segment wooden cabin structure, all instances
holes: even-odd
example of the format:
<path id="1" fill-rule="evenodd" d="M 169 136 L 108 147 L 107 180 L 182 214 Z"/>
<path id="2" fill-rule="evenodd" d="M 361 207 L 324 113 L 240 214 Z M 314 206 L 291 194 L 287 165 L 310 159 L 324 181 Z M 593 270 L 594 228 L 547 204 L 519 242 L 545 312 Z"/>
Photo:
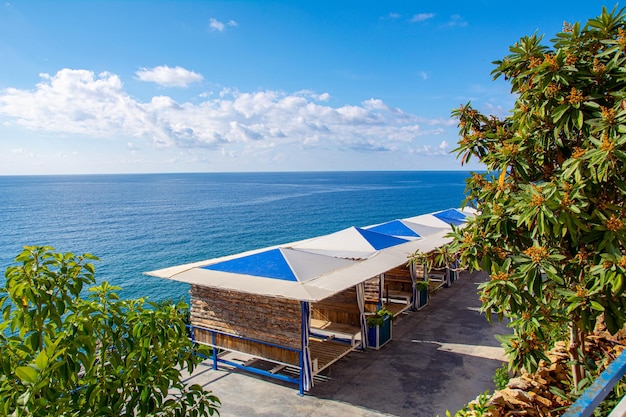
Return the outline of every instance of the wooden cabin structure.
<path id="1" fill-rule="evenodd" d="M 399 313 L 415 306 L 415 284 L 421 270 L 406 266 L 408 256 L 417 251 L 425 254 L 446 243 L 449 224 L 437 218 L 436 214 L 413 217 L 412 222 L 431 235 L 406 238 L 365 229 L 353 228 L 309 240 L 148 272 L 149 275 L 190 283 L 192 339 L 196 342 L 212 346 L 213 368 L 222 363 L 298 384 L 300 395 L 311 388 L 314 377 L 353 350 L 367 348 L 367 315 L 384 303 Z M 446 212 L 442 219 L 466 218 L 462 211 Z M 420 220 L 427 224 L 421 227 Z"/>

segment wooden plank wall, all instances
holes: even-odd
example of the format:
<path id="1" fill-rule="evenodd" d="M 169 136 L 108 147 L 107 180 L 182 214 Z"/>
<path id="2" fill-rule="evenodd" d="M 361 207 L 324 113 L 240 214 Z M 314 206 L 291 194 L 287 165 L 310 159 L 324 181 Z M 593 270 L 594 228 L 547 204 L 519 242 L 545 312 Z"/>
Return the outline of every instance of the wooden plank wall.
<path id="1" fill-rule="evenodd" d="M 378 303 L 380 297 L 379 292 L 380 294 L 380 278 L 376 277 L 369 280 L 365 282 L 365 301 L 369 303 L 369 302 L 374 303 Z"/>
<path id="2" fill-rule="evenodd" d="M 371 312 L 375 312 L 378 308 L 378 304 L 381 298 L 380 291 L 380 278 L 376 277 L 369 280 L 365 282 L 365 307 L 366 311 Z"/>
<path id="3" fill-rule="evenodd" d="M 197 326 L 220 331 L 243 337 L 259 340 L 277 345 L 300 349 L 301 345 L 301 309 L 299 301 L 270 297 L 266 297 L 193 285 L 190 290 L 191 300 L 191 324 Z M 298 364 L 297 354 L 287 350 L 230 337 L 220 337 L 217 344 L 222 347 L 286 363 Z M 197 330 L 196 335 L 197 340 L 206 343 L 211 343 L 210 335 Z"/>
<path id="4" fill-rule="evenodd" d="M 359 318 L 360 314 L 356 297 L 356 289 L 352 287 L 319 302 L 311 304 L 311 318 L 345 324 L 352 326 L 360 327 L 360 322 Z"/>
<path id="5" fill-rule="evenodd" d="M 385 273 L 385 289 L 407 292 L 412 292 L 412 283 L 409 268 L 404 265 L 395 268 Z"/>
<path id="6" fill-rule="evenodd" d="M 424 266 L 423 264 L 419 264 L 415 266 L 417 280 L 422 280 L 424 276 Z"/>
<path id="7" fill-rule="evenodd" d="M 296 366 L 299 366 L 299 353 L 293 351 L 274 346 L 270 346 L 225 335 L 217 334 L 215 340 L 215 345 L 226 349 L 244 353 L 258 357 Z M 212 340 L 210 332 L 200 329 L 196 329 L 194 335 L 196 340 L 203 343 L 212 344 Z"/>

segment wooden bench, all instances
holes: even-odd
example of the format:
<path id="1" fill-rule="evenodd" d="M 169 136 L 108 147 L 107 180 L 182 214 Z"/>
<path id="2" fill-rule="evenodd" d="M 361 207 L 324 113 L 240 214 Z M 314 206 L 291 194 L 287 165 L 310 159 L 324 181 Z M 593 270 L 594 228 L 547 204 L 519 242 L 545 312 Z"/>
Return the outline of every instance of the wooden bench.
<path id="1" fill-rule="evenodd" d="M 311 319 L 311 333 L 314 335 L 321 335 L 328 339 L 345 340 L 349 341 L 351 346 L 354 347 L 358 345 L 361 341 L 361 328 L 345 324 L 332 322 L 330 321 L 315 319 Z"/>
<path id="2" fill-rule="evenodd" d="M 410 292 L 395 290 L 387 289 L 384 295 L 387 302 L 399 302 L 403 303 L 410 304 L 413 294 Z"/>

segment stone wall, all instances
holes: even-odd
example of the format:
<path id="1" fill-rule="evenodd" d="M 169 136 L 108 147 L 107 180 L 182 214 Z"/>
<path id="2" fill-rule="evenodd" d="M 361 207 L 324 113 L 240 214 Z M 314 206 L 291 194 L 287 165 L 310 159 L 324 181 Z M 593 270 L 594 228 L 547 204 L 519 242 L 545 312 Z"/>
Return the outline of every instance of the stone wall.
<path id="1" fill-rule="evenodd" d="M 284 346 L 300 349 L 301 345 L 301 306 L 299 301 L 268 297 L 191 285 L 191 323 L 196 326 L 212 329 L 231 334 Z"/>

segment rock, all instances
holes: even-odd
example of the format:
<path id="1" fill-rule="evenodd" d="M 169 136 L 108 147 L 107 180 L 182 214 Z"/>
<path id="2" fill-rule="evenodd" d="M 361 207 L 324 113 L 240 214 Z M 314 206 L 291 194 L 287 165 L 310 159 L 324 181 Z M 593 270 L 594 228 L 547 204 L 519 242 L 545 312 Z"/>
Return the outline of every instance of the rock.
<path id="1" fill-rule="evenodd" d="M 532 383 L 532 380 L 527 379 L 526 375 L 523 375 L 525 376 L 510 379 L 508 384 L 507 387 L 511 389 L 515 389 L 527 391 L 532 389 L 534 387 Z"/>
<path id="2" fill-rule="evenodd" d="M 507 403 L 514 405 L 520 406 L 523 408 L 527 408 L 532 407 L 532 400 L 528 394 L 528 393 L 520 389 L 504 388 L 506 389 L 501 390 L 501 393 Z"/>
<path id="3" fill-rule="evenodd" d="M 491 406 L 491 405 L 497 407 L 506 407 L 507 403 L 502 393 L 502 390 L 495 392 L 490 399 L 487 404 Z"/>
<path id="4" fill-rule="evenodd" d="M 532 399 L 533 403 L 538 403 L 549 408 L 553 408 L 553 402 L 547 398 L 543 396 L 536 393 L 529 393 L 529 394 Z"/>

